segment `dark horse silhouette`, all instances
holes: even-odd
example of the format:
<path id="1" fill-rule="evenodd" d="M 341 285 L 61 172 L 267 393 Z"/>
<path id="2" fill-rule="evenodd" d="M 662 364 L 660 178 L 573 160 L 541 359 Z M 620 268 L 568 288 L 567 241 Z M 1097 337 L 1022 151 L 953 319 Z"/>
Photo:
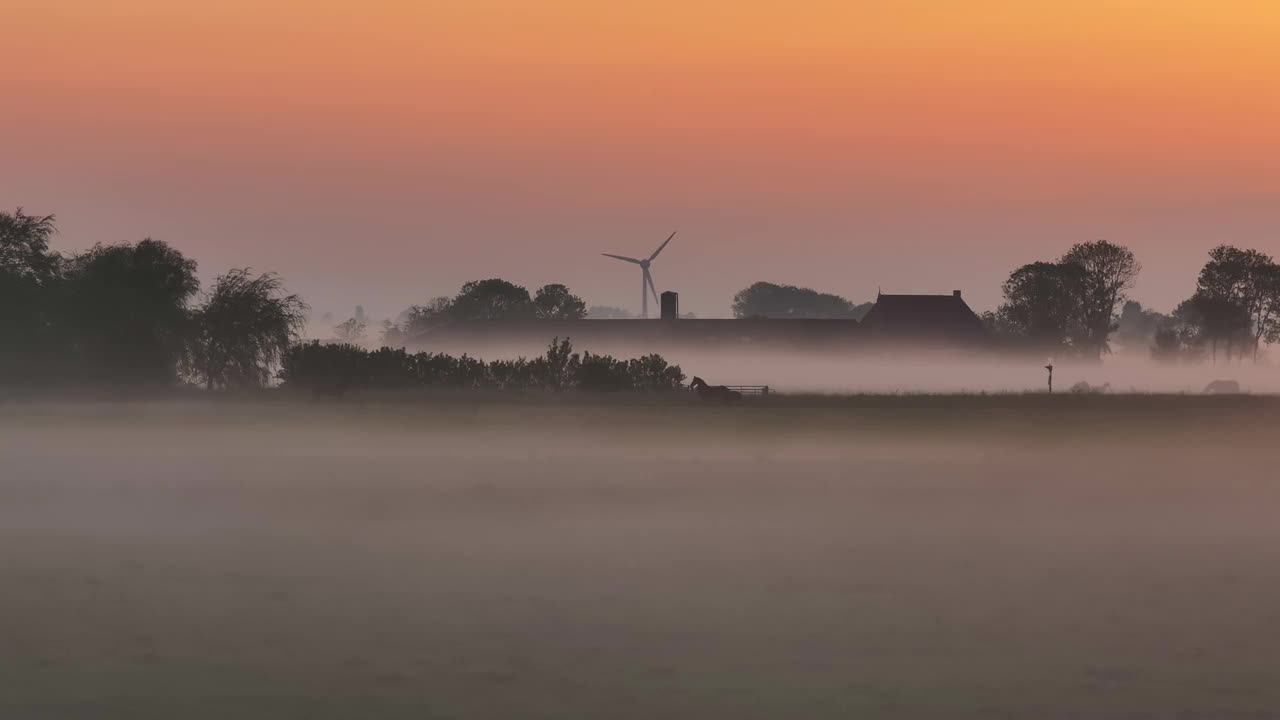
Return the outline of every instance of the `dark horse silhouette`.
<path id="1" fill-rule="evenodd" d="M 718 402 L 727 404 L 741 401 L 743 397 L 741 393 L 724 386 L 711 386 L 704 379 L 694 376 L 689 388 L 696 392 L 701 400 L 711 402 Z"/>

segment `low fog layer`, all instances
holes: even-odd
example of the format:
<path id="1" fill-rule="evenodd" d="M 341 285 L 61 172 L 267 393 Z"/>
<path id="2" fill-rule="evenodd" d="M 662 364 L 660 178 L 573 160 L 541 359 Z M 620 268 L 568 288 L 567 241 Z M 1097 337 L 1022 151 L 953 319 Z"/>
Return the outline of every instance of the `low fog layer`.
<path id="1" fill-rule="evenodd" d="M 1280 597 L 1274 456 L 1266 444 L 1280 408 L 1265 398 L 999 397 L 746 404 L 732 408 L 671 404 L 516 404 L 458 399 L 435 405 L 337 403 L 62 405 L 0 407 L 0 678 L 0 716 L 111 718 L 587 717 L 650 718 L 1262 717 L 1280 706 L 1280 652 L 1270 637 Z"/>
<path id="2" fill-rule="evenodd" d="M 1261 395 L 1280 392 L 1280 376 L 1264 354 L 1258 363 L 1248 360 L 1189 363 L 1162 363 L 1136 352 L 1111 354 L 1097 362 L 1026 355 L 905 348 L 893 351 L 766 349 L 750 347 L 711 350 L 705 346 L 601 344 L 577 343 L 575 349 L 630 358 L 658 350 L 669 362 L 680 365 L 687 376 L 700 376 L 717 385 L 765 385 L 785 393 L 1003 393 L 1047 390 L 1046 363 L 1054 363 L 1054 390 L 1067 391 L 1081 381 L 1091 386 L 1109 386 L 1109 391 L 1120 393 L 1200 393 L 1212 380 L 1236 380 L 1244 391 Z M 514 344 L 497 343 L 454 347 L 447 345 L 419 347 L 415 349 L 470 354 L 489 360 L 539 356 L 546 348 L 532 342 Z"/>

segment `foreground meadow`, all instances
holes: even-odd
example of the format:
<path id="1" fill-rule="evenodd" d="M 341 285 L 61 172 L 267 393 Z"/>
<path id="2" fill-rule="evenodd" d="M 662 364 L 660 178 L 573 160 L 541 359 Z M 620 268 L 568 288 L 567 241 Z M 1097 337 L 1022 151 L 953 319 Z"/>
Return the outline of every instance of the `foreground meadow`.
<path id="1" fill-rule="evenodd" d="M 736 718 L 818 717 L 1265 718 L 1280 709 L 1280 471 L 1275 440 L 1280 401 L 1266 397 L 1030 396 L 785 398 L 723 409 L 684 402 L 441 398 L 424 402 L 18 403 L 0 405 L 0 718 Z"/>

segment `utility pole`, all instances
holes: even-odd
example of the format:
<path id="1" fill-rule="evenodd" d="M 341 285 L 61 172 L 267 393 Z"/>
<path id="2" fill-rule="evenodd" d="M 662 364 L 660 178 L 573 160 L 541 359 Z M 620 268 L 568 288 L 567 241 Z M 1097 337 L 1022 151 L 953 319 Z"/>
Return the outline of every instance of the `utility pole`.
<path id="1" fill-rule="evenodd" d="M 1054 366 L 1051 360 L 1045 367 L 1048 372 L 1048 390 L 1049 394 L 1053 394 L 1053 374 Z"/>

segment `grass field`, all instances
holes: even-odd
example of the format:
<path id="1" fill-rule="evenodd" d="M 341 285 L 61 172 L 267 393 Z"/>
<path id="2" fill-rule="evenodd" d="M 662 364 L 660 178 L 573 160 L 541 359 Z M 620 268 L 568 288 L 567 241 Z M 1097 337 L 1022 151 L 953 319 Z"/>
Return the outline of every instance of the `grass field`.
<path id="1" fill-rule="evenodd" d="M 0 404 L 0 718 L 1280 718 L 1280 450 L 1280 398 L 1172 396 L 909 396 L 779 397 L 734 408 L 650 398 L 566 399 L 445 396 L 414 401 Z"/>

